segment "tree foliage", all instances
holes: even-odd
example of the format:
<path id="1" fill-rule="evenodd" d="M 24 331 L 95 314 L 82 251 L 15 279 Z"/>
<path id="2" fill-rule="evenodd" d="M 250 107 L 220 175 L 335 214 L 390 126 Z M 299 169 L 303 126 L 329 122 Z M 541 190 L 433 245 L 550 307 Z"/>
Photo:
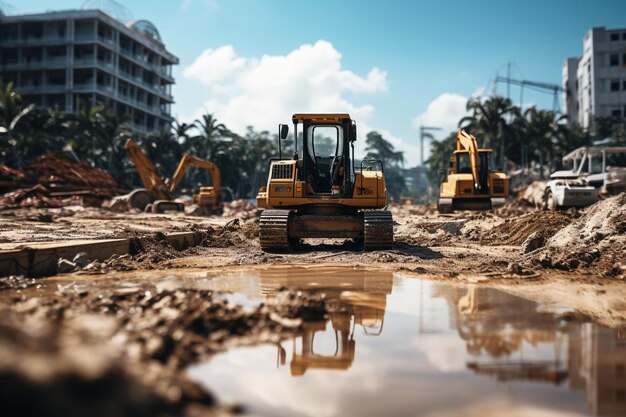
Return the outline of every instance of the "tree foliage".
<path id="1" fill-rule="evenodd" d="M 586 131 L 576 125 L 568 124 L 565 116 L 558 116 L 552 111 L 539 109 L 533 106 L 523 112 L 506 98 L 500 97 L 493 97 L 485 100 L 474 98 L 469 100 L 466 107 L 469 115 L 459 121 L 458 126 L 477 137 L 479 146 L 493 149 L 496 156 L 497 166 L 502 167 L 506 163 L 507 167 L 529 168 L 533 169 L 542 176 L 561 167 L 561 158 L 575 148 L 600 143 L 608 145 L 626 145 L 626 124 L 623 119 L 595 117 L 591 130 Z M 433 141 L 430 157 L 428 161 L 429 167 L 428 176 L 433 183 L 439 183 L 441 179 L 440 172 L 446 170 L 450 156 L 455 149 L 456 131 L 441 141 Z"/>
<path id="2" fill-rule="evenodd" d="M 402 167 L 404 163 L 404 153 L 401 151 L 396 151 L 394 146 L 379 133 L 373 130 L 366 135 L 366 159 L 376 159 L 381 161 L 384 167 L 385 178 L 387 190 L 390 195 L 395 201 L 399 201 L 401 195 L 406 189 L 405 177 L 402 173 Z"/>

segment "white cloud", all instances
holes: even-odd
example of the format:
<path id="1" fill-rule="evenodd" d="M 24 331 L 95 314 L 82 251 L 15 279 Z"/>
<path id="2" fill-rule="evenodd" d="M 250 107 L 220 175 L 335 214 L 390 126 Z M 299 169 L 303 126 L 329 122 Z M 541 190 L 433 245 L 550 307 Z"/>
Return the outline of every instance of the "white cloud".
<path id="1" fill-rule="evenodd" d="M 359 123 L 360 139 L 356 148 L 362 150 L 365 134 L 371 129 L 366 122 L 374 112 L 374 106 L 366 101 L 366 97 L 388 91 L 387 72 L 374 66 L 364 77 L 342 67 L 342 56 L 329 41 L 320 40 L 312 44 L 304 44 L 285 55 L 264 55 L 260 57 L 239 57 L 231 45 L 203 51 L 183 72 L 184 77 L 201 83 L 196 93 L 208 98 L 186 119 L 194 119 L 207 111 L 215 114 L 218 119 L 236 132 L 243 132 L 246 126 L 251 125 L 258 129 L 274 131 L 278 123 L 288 121 L 294 112 L 348 112 Z M 402 140 L 391 135 L 385 135 L 396 145 L 402 146 Z"/>
<path id="2" fill-rule="evenodd" d="M 427 107 L 426 111 L 422 113 L 413 119 L 412 124 L 415 129 L 419 129 L 420 126 L 439 127 L 442 131 L 433 131 L 429 132 L 438 140 L 444 139 L 449 134 L 457 130 L 459 121 L 468 114 L 466 107 L 467 102 L 469 98 L 459 94 L 451 93 L 443 93 L 433 100 Z M 424 149 L 424 161 L 430 156 L 430 141 L 425 140 Z M 480 97 L 484 91 L 484 87 L 478 87 L 471 96 L 474 97 Z"/>
<path id="3" fill-rule="evenodd" d="M 223 46 L 216 49 L 206 49 L 195 60 L 192 64 L 184 69 L 183 74 L 186 78 L 199 80 L 203 84 L 208 85 L 222 82 L 230 76 L 236 71 L 244 67 L 247 59 L 236 56 L 233 46 Z"/>
<path id="4" fill-rule="evenodd" d="M 467 114 L 466 105 L 468 98 L 459 94 L 449 93 L 444 93 L 439 96 L 429 104 L 425 112 L 413 119 L 413 127 L 418 128 L 421 126 L 427 126 L 440 127 L 445 135 L 457 129 L 459 120 Z"/>

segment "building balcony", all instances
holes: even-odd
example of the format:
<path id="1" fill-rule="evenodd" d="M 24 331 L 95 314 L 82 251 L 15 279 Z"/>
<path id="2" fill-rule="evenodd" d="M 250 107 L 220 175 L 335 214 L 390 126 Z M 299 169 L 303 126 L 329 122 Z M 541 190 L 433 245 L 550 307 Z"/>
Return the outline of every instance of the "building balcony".
<path id="1" fill-rule="evenodd" d="M 69 41 L 66 37 L 54 36 L 44 36 L 46 37 L 34 38 L 12 38 L 6 37 L 1 40 L 3 46 L 33 46 L 61 44 L 65 44 Z"/>
<path id="2" fill-rule="evenodd" d="M 21 94 L 56 94 L 63 93 L 67 92 L 67 88 L 65 84 L 51 84 L 45 83 L 37 85 L 29 84 L 22 84 L 15 87 L 16 91 Z"/>
<path id="3" fill-rule="evenodd" d="M 111 61 L 106 61 L 98 59 L 92 56 L 93 57 L 74 59 L 73 67 L 79 68 L 83 68 L 98 67 L 104 69 L 107 73 L 112 73 L 114 69 L 114 63 Z"/>

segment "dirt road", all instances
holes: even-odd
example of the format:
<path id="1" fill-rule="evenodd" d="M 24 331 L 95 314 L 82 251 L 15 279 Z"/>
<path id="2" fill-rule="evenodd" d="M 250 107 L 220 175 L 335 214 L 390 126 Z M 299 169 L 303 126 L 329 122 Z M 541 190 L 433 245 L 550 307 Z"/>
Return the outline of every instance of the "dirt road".
<path id="1" fill-rule="evenodd" d="M 559 213 L 536 211 L 530 208 L 510 206 L 491 213 L 464 213 L 442 216 L 415 207 L 394 207 L 395 239 L 394 250 L 363 253 L 349 241 L 323 240 L 301 243 L 292 254 L 262 253 L 257 242 L 258 220 L 253 211 L 234 212 L 222 217 L 206 218 L 171 215 L 119 214 L 93 209 L 16 210 L 0 212 L 0 238 L 4 247 L 38 241 L 112 237 L 139 237 L 141 244 L 133 255 L 116 255 L 104 261 L 84 262 L 74 273 L 41 280 L 13 277 L 0 279 L 0 379 L 10 392 L 9 409 L 21 410 L 21 415 L 39 415 L 43 409 L 50 410 L 46 415 L 83 415 L 97 401 L 100 415 L 227 415 L 239 409 L 218 404 L 207 390 L 186 378 L 183 369 L 231 346 L 278 341 L 332 312 L 323 292 L 279 291 L 269 302 L 251 307 L 235 306 L 213 291 L 183 286 L 174 289 L 156 285 L 149 274 L 182 276 L 204 271 L 228 271 L 255 266 L 314 266 L 318 268 L 343 266 L 400 273 L 404 275 L 463 285 L 505 289 L 510 293 L 550 305 L 566 302 L 582 317 L 613 329 L 626 326 L 625 279 L 626 265 L 626 193 L 584 210 Z M 178 252 L 161 238 L 162 233 L 193 230 L 204 234 L 201 245 Z M 74 398 L 77 387 L 86 395 L 78 401 Z M 141 276 L 142 284 L 128 285 Z M 29 401 L 35 394 L 39 400 L 36 405 Z"/>

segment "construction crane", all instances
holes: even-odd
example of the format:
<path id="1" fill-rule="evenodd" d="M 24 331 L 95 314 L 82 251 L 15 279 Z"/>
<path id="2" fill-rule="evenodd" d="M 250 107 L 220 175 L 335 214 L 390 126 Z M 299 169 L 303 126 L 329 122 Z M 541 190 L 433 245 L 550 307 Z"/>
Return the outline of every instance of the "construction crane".
<path id="1" fill-rule="evenodd" d="M 509 85 L 513 85 L 520 86 L 520 108 L 523 108 L 523 96 L 525 87 L 540 92 L 549 93 L 553 95 L 553 110 L 556 114 L 561 112 L 558 97 L 558 93 L 564 92 L 563 87 L 557 84 L 533 81 L 513 79 L 509 77 L 496 76 L 495 83 L 503 83 Z"/>
<path id="2" fill-rule="evenodd" d="M 433 140 L 434 136 L 430 133 L 427 131 L 436 131 L 441 130 L 443 129 L 439 127 L 425 126 L 420 126 L 420 166 L 423 167 L 424 165 L 424 139 L 427 138 Z"/>

